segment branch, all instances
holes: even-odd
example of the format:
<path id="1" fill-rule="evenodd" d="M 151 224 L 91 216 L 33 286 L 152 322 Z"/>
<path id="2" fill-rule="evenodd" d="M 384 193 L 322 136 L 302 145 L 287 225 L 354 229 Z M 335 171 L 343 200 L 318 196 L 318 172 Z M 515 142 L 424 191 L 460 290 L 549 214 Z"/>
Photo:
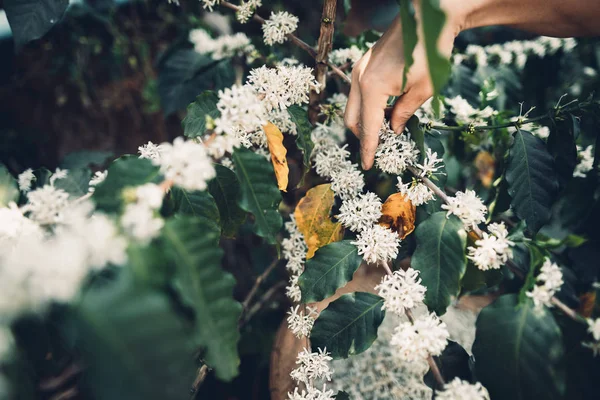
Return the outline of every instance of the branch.
<path id="1" fill-rule="evenodd" d="M 309 104 L 309 120 L 313 125 L 317 122 L 319 111 L 319 102 L 326 87 L 327 71 L 328 68 L 327 63 L 332 46 L 337 0 L 324 0 L 321 22 L 317 53 L 315 57 L 316 64 L 315 69 L 315 77 L 320 86 L 320 91 L 311 90 Z"/>
<path id="2" fill-rule="evenodd" d="M 253 286 L 248 294 L 242 304 L 243 308 L 242 315 L 246 312 L 249 304 L 253 298 L 256 292 L 260 285 L 270 274 L 278 264 L 279 259 L 275 259 L 263 272 L 262 274 L 258 276 Z"/>
<path id="3" fill-rule="evenodd" d="M 208 374 L 208 367 L 205 363 L 197 370 L 197 375 L 193 383 L 191 390 L 191 397 L 189 397 L 193 400 L 196 396 L 201 385 L 207 376 Z"/>
<path id="4" fill-rule="evenodd" d="M 310 46 L 299 38 L 293 34 L 288 34 L 287 36 L 290 41 L 294 44 L 302 49 L 308 53 L 311 57 L 316 58 L 317 52 Z M 332 69 L 332 71 L 338 75 L 342 80 L 348 84 L 352 83 L 351 82 L 350 78 L 339 68 L 332 63 L 328 61 L 326 61 L 327 66 Z M 221 1 L 221 5 L 237 12 L 239 9 L 239 7 L 227 1 Z M 265 19 L 264 19 L 255 13 L 252 18 L 253 19 L 261 24 L 265 24 Z"/>
<path id="5" fill-rule="evenodd" d="M 269 289 L 249 311 L 244 318 L 239 320 L 238 326 L 241 328 L 251 320 L 257 312 L 261 310 L 264 305 L 278 292 L 281 288 L 286 286 L 286 282 L 280 281 Z"/>

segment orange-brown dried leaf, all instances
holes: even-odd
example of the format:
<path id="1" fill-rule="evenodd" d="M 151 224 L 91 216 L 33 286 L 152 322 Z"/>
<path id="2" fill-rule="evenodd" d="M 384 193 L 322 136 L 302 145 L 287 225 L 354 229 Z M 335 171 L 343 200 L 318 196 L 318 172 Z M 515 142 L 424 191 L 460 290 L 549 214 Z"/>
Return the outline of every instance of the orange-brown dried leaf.
<path id="1" fill-rule="evenodd" d="M 495 172 L 495 161 L 493 156 L 489 152 L 485 151 L 480 151 L 477 155 L 474 162 L 476 168 L 478 172 L 478 177 L 484 186 L 487 188 L 491 187 Z"/>
<path id="2" fill-rule="evenodd" d="M 591 291 L 593 292 L 588 292 L 583 294 L 579 296 L 580 304 L 577 310 L 579 314 L 586 318 L 590 318 L 592 316 L 596 301 L 596 291 Z"/>
<path id="3" fill-rule="evenodd" d="M 321 184 L 307 191 L 306 195 L 299 201 L 294 214 L 299 231 L 303 234 L 308 247 L 307 256 L 309 260 L 314 254 L 316 250 L 330 243 L 338 241 L 343 238 L 343 228 L 340 222 L 336 223 L 332 221 L 330 216 L 331 210 L 334 204 L 334 193 L 331 189 L 331 184 Z"/>
<path id="4" fill-rule="evenodd" d="M 409 199 L 400 193 L 396 193 L 389 196 L 382 206 L 382 216 L 380 217 L 379 224 L 388 228 L 395 232 L 397 232 L 400 238 L 403 239 L 415 230 L 416 208 Z"/>
<path id="5" fill-rule="evenodd" d="M 287 150 L 283 144 L 283 135 L 277 126 L 269 122 L 263 126 L 263 128 L 267 138 L 268 147 L 271 155 L 272 164 L 274 168 L 279 190 L 286 192 L 288 184 L 289 169 L 286 157 L 287 153 Z"/>

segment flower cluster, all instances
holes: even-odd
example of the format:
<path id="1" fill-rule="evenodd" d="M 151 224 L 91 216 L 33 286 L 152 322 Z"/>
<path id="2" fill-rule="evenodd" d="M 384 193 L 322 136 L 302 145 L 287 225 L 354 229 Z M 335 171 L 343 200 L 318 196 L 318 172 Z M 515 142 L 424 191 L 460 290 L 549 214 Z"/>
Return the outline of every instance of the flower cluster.
<path id="1" fill-rule="evenodd" d="M 424 359 L 430 355 L 440 355 L 446 346 L 449 334 L 446 328 L 446 324 L 439 319 L 433 312 L 419 317 L 414 320 L 414 324 L 409 322 L 404 322 L 397 327 L 394 334 L 391 339 L 391 345 L 395 347 L 397 356 L 404 361 L 412 361 Z"/>
<path id="2" fill-rule="evenodd" d="M 507 262 L 512 255 L 511 247 L 515 244 L 508 239 L 508 231 L 503 223 L 493 223 L 488 225 L 489 233 L 483 232 L 483 237 L 475 242 L 475 246 L 468 246 L 468 258 L 473 261 L 476 266 L 481 270 L 498 269 Z"/>
<path id="3" fill-rule="evenodd" d="M 418 206 L 426 203 L 436 198 L 432 190 L 419 180 L 413 178 L 410 182 L 404 183 L 402 182 L 402 178 L 398 176 L 398 182 L 397 187 L 398 191 L 406 197 L 414 206 Z"/>
<path id="4" fill-rule="evenodd" d="M 385 275 L 380 284 L 375 287 L 379 294 L 384 300 L 384 304 L 382 308 L 397 314 L 403 314 L 407 309 L 411 309 L 422 303 L 427 289 L 421 284 L 421 280 L 419 276 L 419 272 L 409 267 L 406 271 L 402 270 L 394 271 L 392 275 Z"/>
<path id="5" fill-rule="evenodd" d="M 593 319 L 589 318 L 587 319 L 588 327 L 588 331 L 593 337 L 593 342 L 584 342 L 583 345 L 591 349 L 595 357 L 600 353 L 600 318 Z"/>
<path id="6" fill-rule="evenodd" d="M 164 191 L 160 186 L 152 183 L 148 183 L 134 189 L 133 193 L 135 201 L 128 203 L 125 208 L 121 217 L 121 224 L 126 233 L 133 239 L 143 244 L 147 244 L 154 238 L 158 236 L 164 224 L 163 219 L 158 216 L 158 210 L 161 206 L 163 201 Z"/>
<path id="7" fill-rule="evenodd" d="M 348 62 L 352 64 L 356 63 L 363 55 L 363 51 L 356 46 L 352 46 L 348 48 L 338 49 L 331 51 L 329 58 L 331 62 L 338 65 L 342 65 Z"/>
<path id="8" fill-rule="evenodd" d="M 326 349 L 319 349 L 319 352 L 311 352 L 305 348 L 298 354 L 296 362 L 299 366 L 290 373 L 291 377 L 298 382 L 301 382 L 308 385 L 312 383 L 315 380 L 325 380 L 330 381 L 332 372 L 329 366 L 329 363 L 332 359 L 327 352 Z"/>
<path id="9" fill-rule="evenodd" d="M 459 218 L 467 229 L 476 227 L 480 223 L 484 222 L 487 211 L 487 207 L 483 204 L 482 200 L 478 197 L 474 191 L 468 189 L 464 192 L 457 191 L 455 195 L 456 196 L 448 198 L 448 203 L 441 206 L 448 211 L 448 215 L 453 214 Z"/>
<path id="10" fill-rule="evenodd" d="M 272 12 L 270 18 L 266 20 L 262 27 L 263 33 L 263 37 L 265 44 L 272 46 L 276 43 L 283 43 L 286 39 L 287 35 L 293 33 L 297 28 L 299 21 L 297 17 L 285 11 L 279 12 Z"/>
<path id="11" fill-rule="evenodd" d="M 419 152 L 415 142 L 410 139 L 410 134 L 403 134 L 397 135 L 386 123 L 380 131 L 381 142 L 377 148 L 375 156 L 375 165 L 384 172 L 398 175 L 403 173 L 408 166 L 416 164 L 418 160 Z"/>
<path id="12" fill-rule="evenodd" d="M 288 314 L 287 322 L 290 329 L 298 338 L 307 337 L 309 336 L 315 321 L 317 314 L 317 309 L 306 305 L 306 315 L 304 311 L 299 311 L 300 304 L 295 306 L 296 307 L 291 307 L 287 314 Z"/>
<path id="13" fill-rule="evenodd" d="M 302 234 L 298 229 L 293 215 L 291 215 L 291 220 L 285 224 L 285 228 L 289 235 L 289 237 L 282 240 L 283 257 L 287 260 L 286 268 L 290 273 L 289 285 L 286 287 L 287 295 L 292 301 L 297 302 L 301 301 L 301 292 L 298 283 L 299 276 L 303 272 L 307 249 L 306 243 Z"/>
<path id="14" fill-rule="evenodd" d="M 309 101 L 308 95 L 311 89 L 318 92 L 319 88 L 319 84 L 312 74 L 312 68 L 301 66 L 284 66 L 280 65 L 275 68 L 268 68 L 265 66 L 251 70 L 248 79 L 248 83 L 261 98 L 267 110 L 278 109 L 284 110 L 294 104 L 300 105 Z"/>
<path id="15" fill-rule="evenodd" d="M 237 10 L 236 15 L 237 20 L 241 23 L 246 23 L 252 16 L 258 7 L 262 6 L 262 0 L 248 0 L 242 2 Z"/>
<path id="16" fill-rule="evenodd" d="M 489 400 L 490 398 L 489 394 L 486 388 L 482 386 L 479 382 L 472 384 L 459 378 L 455 378 L 444 385 L 444 389 L 436 394 L 436 399 L 445 400 L 455 400 L 459 399 L 464 400 Z"/>
<path id="17" fill-rule="evenodd" d="M 400 240 L 397 234 L 390 229 L 379 225 L 373 225 L 373 226 L 360 232 L 357 236 L 356 240 L 351 242 L 358 248 L 358 254 L 363 256 L 363 259 L 368 263 L 374 264 L 377 263 L 386 263 L 393 260 L 397 257 Z"/>
<path id="18" fill-rule="evenodd" d="M 593 146 L 589 144 L 585 149 L 581 146 L 577 146 L 578 156 L 579 161 L 575 168 L 573 173 L 573 177 L 585 178 L 587 173 L 593 169 L 594 158 L 593 151 Z"/>
<path id="19" fill-rule="evenodd" d="M 563 275 L 559 266 L 551 261 L 549 258 L 546 258 L 540 270 L 540 272 L 536 278 L 536 284 L 531 291 L 526 292 L 526 295 L 532 299 L 537 309 L 543 306 L 551 307 L 552 305 L 551 301 L 553 296 L 559 291 L 563 283 Z"/>
<path id="20" fill-rule="evenodd" d="M 337 219 L 347 228 L 355 232 L 360 232 L 373 226 L 378 221 L 381 216 L 381 202 L 377 195 L 368 191 L 366 194 L 361 194 L 352 199 L 349 199 L 343 202 L 340 208 L 340 214 L 337 215 Z"/>
<path id="21" fill-rule="evenodd" d="M 32 183 L 36 178 L 31 168 L 27 169 L 18 176 L 18 182 L 19 190 L 22 192 L 30 192 Z"/>
<path id="22" fill-rule="evenodd" d="M 495 44 L 483 47 L 476 45 L 468 45 L 464 54 L 455 54 L 453 61 L 455 65 L 469 61 L 473 61 L 479 66 L 484 66 L 491 64 L 515 65 L 519 69 L 523 69 L 530 55 L 534 55 L 538 57 L 543 57 L 554 54 L 561 49 L 566 52 L 570 52 L 577 44 L 575 40 L 571 38 L 565 39 L 546 37 L 542 37 L 529 41 L 512 41 L 501 44 Z"/>
<path id="23" fill-rule="evenodd" d="M 231 35 L 223 35 L 213 39 L 204 29 L 195 29 L 189 32 L 189 39 L 194 46 L 195 51 L 201 54 L 210 54 L 214 60 L 219 60 L 236 56 L 250 55 L 256 51 L 249 38 L 244 33 L 238 33 Z"/>
<path id="24" fill-rule="evenodd" d="M 213 7 L 219 4 L 220 2 L 220 0 L 201 0 L 202 2 L 203 8 L 209 10 L 209 11 L 213 11 Z"/>
<path id="25" fill-rule="evenodd" d="M 492 107 L 488 106 L 481 110 L 472 106 L 468 101 L 460 96 L 457 96 L 453 98 L 446 98 L 445 101 L 451 113 L 454 114 L 454 118 L 457 123 L 466 125 L 471 124 L 476 125 L 480 125 L 485 123 L 487 119 L 496 114 L 496 112 Z"/>

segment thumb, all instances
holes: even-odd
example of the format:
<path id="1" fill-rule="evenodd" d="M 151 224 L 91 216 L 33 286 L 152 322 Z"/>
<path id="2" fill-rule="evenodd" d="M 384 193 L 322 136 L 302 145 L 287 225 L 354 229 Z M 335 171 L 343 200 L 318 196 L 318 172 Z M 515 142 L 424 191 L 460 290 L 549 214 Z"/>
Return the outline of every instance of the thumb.
<path id="1" fill-rule="evenodd" d="M 393 108 L 390 120 L 392 130 L 398 134 L 402 133 L 407 122 L 422 105 L 424 103 L 423 96 L 417 95 L 417 93 L 413 91 L 409 91 L 398 98 Z"/>

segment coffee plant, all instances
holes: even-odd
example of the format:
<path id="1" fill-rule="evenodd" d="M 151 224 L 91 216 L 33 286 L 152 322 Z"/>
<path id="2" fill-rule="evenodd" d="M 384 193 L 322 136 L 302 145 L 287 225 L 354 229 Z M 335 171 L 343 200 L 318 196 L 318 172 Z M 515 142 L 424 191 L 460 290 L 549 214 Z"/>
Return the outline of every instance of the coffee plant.
<path id="1" fill-rule="evenodd" d="M 387 117 L 381 125 L 373 169 L 361 168 L 359 141 L 343 124 L 353 66 L 380 36 L 372 29 L 352 39 L 337 30 L 336 17 L 356 2 L 323 1 L 318 40 L 311 44 L 299 36 L 300 18 L 266 1 L 201 0 L 205 13 L 219 12 L 232 18 L 240 32 L 229 34 L 199 23 L 157 59 L 157 93 L 165 115 L 182 115 L 183 136 L 166 143 L 139 143 L 139 154 L 116 157 L 104 170 L 91 170 L 85 162 L 67 169 L 28 169 L 14 174 L 0 164 L 0 395 L 8 399 L 180 399 L 198 396 L 206 379 L 231 383 L 239 374 L 242 343 L 271 357 L 270 387 L 272 399 L 597 399 L 600 374 L 600 305 L 598 151 L 599 104 L 593 91 L 599 84 L 600 49 L 593 40 L 538 37 L 476 45 L 472 32 L 460 35 L 450 59 L 437 49 L 447 16 L 436 0 L 404 1 L 387 6 L 400 13 L 405 64 L 396 71 L 407 81 L 421 37 L 434 95 L 408 121 L 403 132 L 395 133 Z M 64 16 L 67 0 L 3 1 L 17 49 L 45 35 Z M 276 311 L 277 338 L 263 345 L 264 315 Z M 546 65 L 554 65 L 552 86 L 539 79 Z M 255 276 L 239 275 L 240 263 L 249 265 Z M 184 7 L 171 0 L 169 7 Z"/>

